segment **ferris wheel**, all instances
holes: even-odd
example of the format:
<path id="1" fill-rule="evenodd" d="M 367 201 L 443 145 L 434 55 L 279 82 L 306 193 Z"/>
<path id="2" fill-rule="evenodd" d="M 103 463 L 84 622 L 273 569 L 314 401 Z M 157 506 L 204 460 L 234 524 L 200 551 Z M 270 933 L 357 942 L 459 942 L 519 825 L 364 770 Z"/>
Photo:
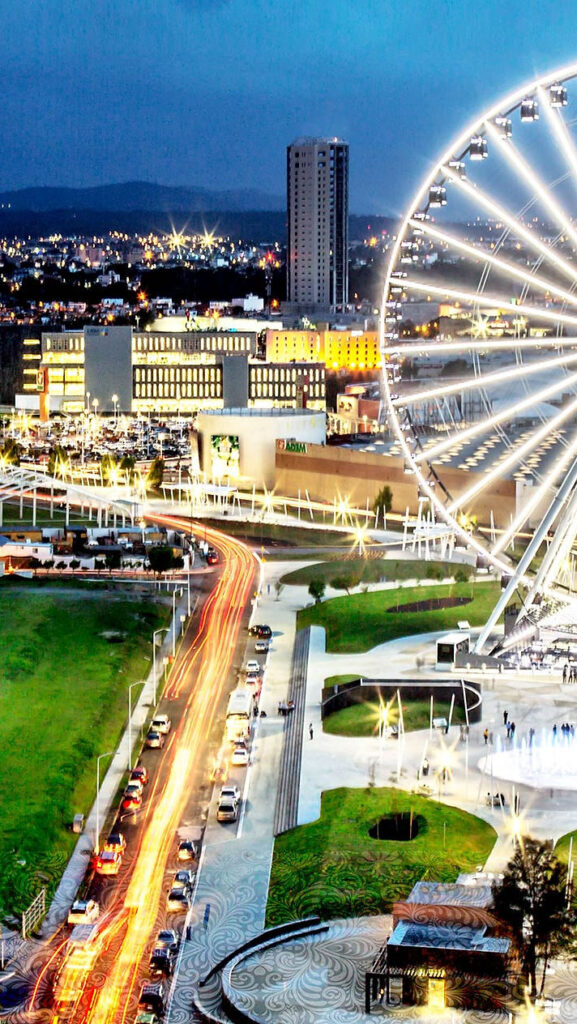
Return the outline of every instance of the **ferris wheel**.
<path id="1" fill-rule="evenodd" d="M 501 570 L 511 572 L 511 547 L 516 543 L 525 549 L 516 571 L 517 580 L 530 566 L 540 545 L 548 541 L 547 553 L 532 584 L 529 603 L 562 579 L 570 556 L 577 525 L 577 63 L 530 82 L 488 110 L 457 137 L 425 179 L 405 216 L 391 251 L 387 267 L 381 316 L 384 402 L 394 441 L 391 451 L 402 458 L 405 473 L 415 475 L 420 499 L 469 546 Z"/>

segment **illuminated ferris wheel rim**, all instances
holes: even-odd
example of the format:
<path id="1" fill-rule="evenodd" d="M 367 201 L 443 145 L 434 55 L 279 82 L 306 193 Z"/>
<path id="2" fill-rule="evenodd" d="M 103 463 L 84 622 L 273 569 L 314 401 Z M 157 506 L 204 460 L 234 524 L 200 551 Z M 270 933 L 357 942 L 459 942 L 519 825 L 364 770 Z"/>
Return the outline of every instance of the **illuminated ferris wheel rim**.
<path id="1" fill-rule="evenodd" d="M 471 155 L 471 145 L 476 136 L 484 141 L 494 128 L 496 119 L 501 119 L 510 125 L 509 116 L 542 90 L 558 87 L 565 99 L 551 105 L 559 106 L 567 103 L 563 84 L 577 77 L 577 63 L 573 63 L 529 80 L 507 95 L 477 117 L 457 136 L 424 178 L 411 203 L 399 229 L 387 265 L 380 316 L 380 338 L 383 361 L 383 393 L 403 456 L 411 472 L 416 474 L 419 486 L 419 493 L 428 498 L 443 520 L 449 524 L 460 538 L 479 555 L 488 556 L 494 565 L 503 571 L 511 569 L 509 563 L 491 552 L 459 522 L 459 516 L 449 512 L 420 468 L 395 413 L 395 401 L 392 394 L 387 369 L 387 359 L 394 354 L 419 354 L 418 340 L 409 345 L 400 344 L 397 336 L 393 341 L 387 333 L 386 323 L 388 304 L 393 298 L 391 287 L 394 272 L 400 262 L 401 246 L 410 228 L 415 226 L 415 214 L 429 210 L 432 185 L 451 179 L 450 166 Z M 528 346 L 568 348 L 576 344 L 575 339 L 553 338 L 528 339 Z M 543 317 L 577 326 L 577 317 L 551 312 Z M 457 291 L 441 287 L 437 288 L 423 285 L 420 291 L 457 297 Z M 478 349 L 511 347 L 511 342 L 500 344 L 487 340 L 478 342 Z M 577 301 L 570 292 L 557 288 L 557 296 L 573 300 L 571 305 L 577 305 Z M 458 352 L 464 346 L 457 344 L 445 344 L 445 350 Z M 518 312 L 539 312 L 534 309 L 522 307 Z M 476 258 L 483 259 L 483 253 L 479 250 Z M 419 291 L 418 285 L 413 283 L 413 291 Z M 526 275 L 535 283 L 534 275 Z M 470 294 L 464 292 L 462 296 L 470 298 Z M 402 281 L 397 279 L 397 290 Z"/>

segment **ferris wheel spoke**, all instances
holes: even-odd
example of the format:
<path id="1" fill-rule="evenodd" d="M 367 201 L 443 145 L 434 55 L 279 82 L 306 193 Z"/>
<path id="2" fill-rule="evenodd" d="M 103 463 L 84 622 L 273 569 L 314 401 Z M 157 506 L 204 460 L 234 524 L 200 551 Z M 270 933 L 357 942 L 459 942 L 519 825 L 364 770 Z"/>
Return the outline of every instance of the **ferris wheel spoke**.
<path id="1" fill-rule="evenodd" d="M 502 408 L 500 411 L 458 432 L 456 436 L 447 437 L 429 447 L 424 447 L 422 451 L 415 456 L 415 463 L 430 462 L 436 457 L 448 451 L 458 443 L 463 444 L 477 437 L 490 432 L 536 404 L 542 402 L 558 393 L 560 389 L 561 382 L 557 382 L 533 393 L 524 399 Z M 577 386 L 577 373 L 571 375 L 562 382 L 564 388 L 573 385 Z"/>
<path id="2" fill-rule="evenodd" d="M 460 356 L 465 352 L 476 352 L 511 351 L 512 345 L 512 338 L 500 339 L 490 338 L 486 339 L 466 337 L 457 342 L 453 341 L 447 342 L 432 340 L 428 341 L 414 340 L 403 344 L 397 340 L 384 347 L 383 351 L 386 359 L 390 357 L 407 355 L 415 357 L 422 356 L 455 354 Z M 552 347 L 556 349 L 566 348 L 573 349 L 577 346 L 577 338 L 550 337 L 533 337 L 523 338 L 523 350 Z"/>
<path id="3" fill-rule="evenodd" d="M 487 195 L 483 190 L 458 176 L 447 166 L 443 166 L 442 173 L 447 178 L 471 199 L 507 225 L 515 237 L 522 238 L 529 247 L 538 252 L 549 262 L 553 263 L 561 271 L 573 281 L 577 283 L 577 269 L 560 256 L 555 250 L 545 244 L 537 237 L 536 233 L 528 230 L 510 211 Z"/>
<path id="4" fill-rule="evenodd" d="M 419 402 L 426 402 L 433 398 L 473 390 L 478 388 L 522 378 L 577 362 L 577 352 L 531 363 L 516 363 L 508 365 L 497 371 L 481 375 L 464 380 L 427 388 L 392 399 L 392 405 L 399 408 Z M 549 386 L 544 390 L 554 395 L 556 388 L 567 386 L 567 378 L 562 378 L 553 386 L 554 390 Z"/>
<path id="5" fill-rule="evenodd" d="M 563 155 L 571 172 L 572 179 L 575 186 L 577 186 L 577 150 L 570 136 L 563 116 L 559 108 L 551 108 L 547 102 L 543 89 L 539 88 L 537 92 L 545 117 L 554 136 L 560 151 Z"/>
<path id="6" fill-rule="evenodd" d="M 525 502 L 510 525 L 497 540 L 492 549 L 493 554 L 497 555 L 506 550 L 510 543 L 535 511 L 543 499 L 543 494 L 552 490 L 566 472 L 569 466 L 574 460 L 577 455 L 577 431 L 573 437 L 568 447 L 561 452 L 551 468 L 543 477 L 540 487 L 535 489 L 535 493 Z"/>
<path id="7" fill-rule="evenodd" d="M 486 122 L 486 134 L 498 149 L 517 176 L 527 184 L 529 188 L 538 198 L 541 204 L 549 213 L 557 223 L 564 234 L 571 240 L 573 247 L 577 249 L 577 234 L 568 216 L 537 174 L 533 170 L 511 140 L 503 138 L 490 122 Z"/>
<path id="8" fill-rule="evenodd" d="M 466 242 L 451 234 L 441 230 L 427 222 L 420 222 L 411 220 L 410 223 L 413 228 L 469 256 L 476 261 L 489 264 L 516 280 L 524 282 L 534 287 L 558 296 L 562 300 L 569 305 L 577 307 L 577 295 L 562 289 L 557 285 L 536 274 L 525 271 L 520 267 L 500 258 L 485 250 L 478 249 Z"/>
<path id="9" fill-rule="evenodd" d="M 443 285 L 435 285 L 408 278 L 403 281 L 403 289 L 423 293 L 433 294 L 447 298 L 451 298 L 469 303 L 473 306 L 481 306 L 492 309 L 496 308 L 502 310 L 511 306 L 510 298 L 500 295 L 491 295 L 447 287 Z M 577 317 L 558 311 L 520 303 L 511 307 L 517 313 L 526 314 L 531 317 L 537 317 L 551 322 L 560 323 L 577 328 Z"/>
<path id="10" fill-rule="evenodd" d="M 514 468 L 542 441 L 574 414 L 577 410 L 577 396 L 573 401 L 567 404 L 560 412 L 545 423 L 532 434 L 529 438 L 516 448 L 503 460 L 498 463 L 473 485 L 452 502 L 448 509 L 449 513 L 454 513 L 466 505 L 490 483 L 505 472 Z"/>

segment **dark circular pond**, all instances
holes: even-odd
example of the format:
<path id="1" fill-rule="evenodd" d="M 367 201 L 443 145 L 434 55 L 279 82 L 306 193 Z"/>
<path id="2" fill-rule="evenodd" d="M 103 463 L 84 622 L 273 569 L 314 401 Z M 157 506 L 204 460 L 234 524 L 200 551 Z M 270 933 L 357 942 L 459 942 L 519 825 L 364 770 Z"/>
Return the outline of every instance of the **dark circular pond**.
<path id="1" fill-rule="evenodd" d="M 410 812 L 402 812 L 384 816 L 369 829 L 370 838 L 387 841 L 399 841 L 403 842 L 415 839 L 424 823 L 423 818 Z"/>

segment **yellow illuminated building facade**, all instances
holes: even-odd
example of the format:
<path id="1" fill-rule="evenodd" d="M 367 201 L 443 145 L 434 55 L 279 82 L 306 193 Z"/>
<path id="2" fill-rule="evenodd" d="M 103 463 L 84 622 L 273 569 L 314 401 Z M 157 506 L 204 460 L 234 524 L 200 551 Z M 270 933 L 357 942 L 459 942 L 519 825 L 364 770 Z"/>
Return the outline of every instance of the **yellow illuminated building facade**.
<path id="1" fill-rule="evenodd" d="M 354 370 L 374 370 L 381 367 L 381 358 L 379 344 L 379 336 L 377 331 L 363 331 L 359 329 L 343 330 L 281 330 L 271 329 L 266 331 L 266 362 L 289 362 L 293 360 L 309 360 L 324 363 L 327 370 L 349 369 Z"/>

